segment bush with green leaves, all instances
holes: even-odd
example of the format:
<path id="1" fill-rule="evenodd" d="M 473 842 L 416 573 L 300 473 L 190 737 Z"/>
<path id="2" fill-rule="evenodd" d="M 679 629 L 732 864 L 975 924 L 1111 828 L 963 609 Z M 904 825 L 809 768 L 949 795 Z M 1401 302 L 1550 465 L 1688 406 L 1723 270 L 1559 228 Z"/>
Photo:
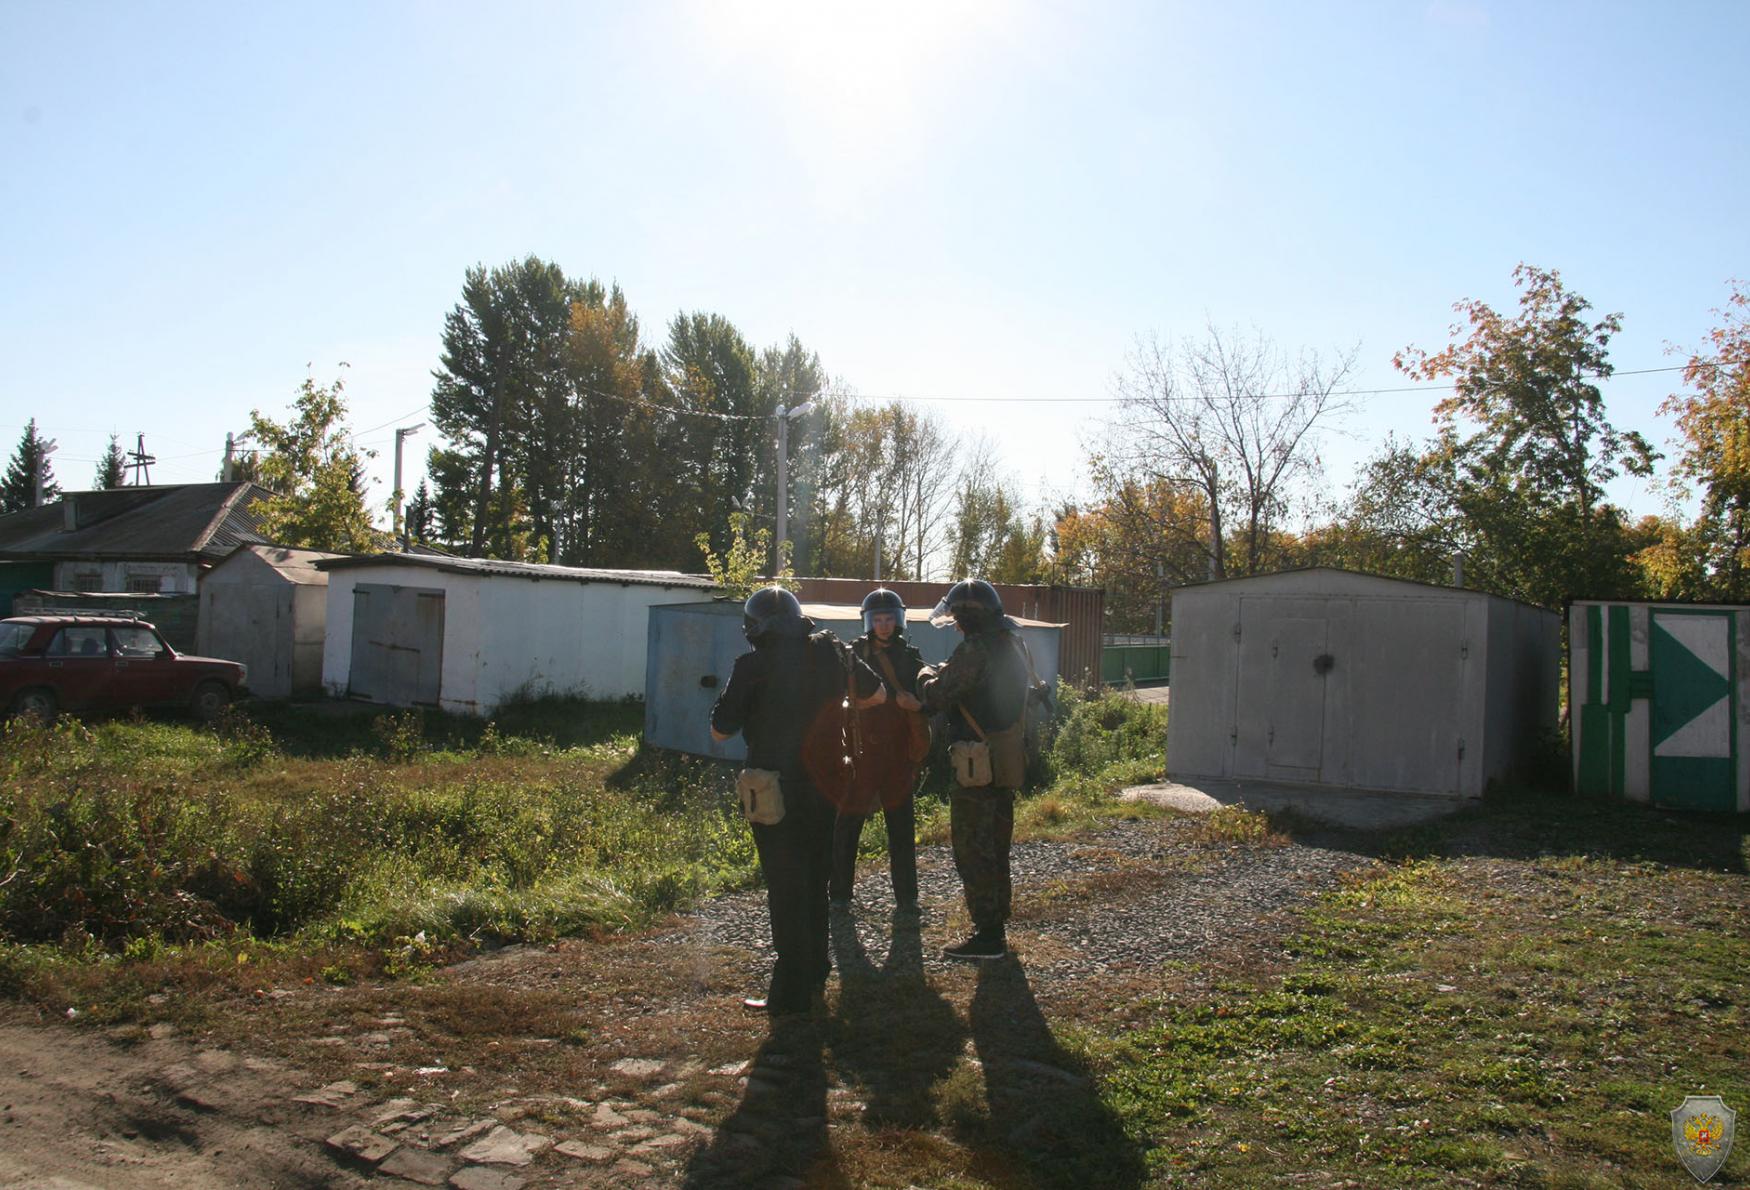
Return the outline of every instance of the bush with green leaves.
<path id="1" fill-rule="evenodd" d="M 1059 689 L 1058 712 L 1046 757 L 1051 776 L 1093 773 L 1119 762 L 1157 760 L 1165 757 L 1167 710 L 1164 705 L 1140 702 L 1120 690 L 1109 688 L 1090 694 L 1065 685 Z"/>

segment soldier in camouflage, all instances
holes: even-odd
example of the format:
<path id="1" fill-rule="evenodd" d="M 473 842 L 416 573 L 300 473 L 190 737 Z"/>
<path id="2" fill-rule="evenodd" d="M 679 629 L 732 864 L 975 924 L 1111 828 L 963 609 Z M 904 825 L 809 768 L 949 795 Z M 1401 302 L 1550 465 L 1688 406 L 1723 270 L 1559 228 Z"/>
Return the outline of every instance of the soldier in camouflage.
<path id="1" fill-rule="evenodd" d="M 956 584 L 938 606 L 931 622 L 944 623 L 951 619 L 965 637 L 948 660 L 920 681 L 919 696 L 931 710 L 946 713 L 950 741 L 980 739 L 967 714 L 987 734 L 1014 727 L 1024 716 L 1031 674 L 1015 625 L 1004 615 L 1000 596 L 987 581 L 966 580 Z M 951 797 L 951 836 L 953 852 L 975 933 L 961 944 L 944 948 L 944 957 L 973 961 L 997 959 L 1007 954 L 1005 929 L 1011 906 L 1010 854 L 1015 789 L 993 786 L 957 788 Z"/>

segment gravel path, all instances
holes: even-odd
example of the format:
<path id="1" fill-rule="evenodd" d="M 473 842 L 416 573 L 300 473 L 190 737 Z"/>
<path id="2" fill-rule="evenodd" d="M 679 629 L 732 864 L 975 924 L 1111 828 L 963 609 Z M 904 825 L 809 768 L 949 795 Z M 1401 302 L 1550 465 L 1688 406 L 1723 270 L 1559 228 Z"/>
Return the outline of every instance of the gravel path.
<path id="1" fill-rule="evenodd" d="M 1120 974 L 1159 969 L 1165 962 L 1191 960 L 1211 947 L 1262 928 L 1275 914 L 1299 905 L 1334 885 L 1339 872 L 1367 866 L 1369 858 L 1346 851 L 1292 843 L 1278 846 L 1212 842 L 1202 837 L 1200 821 L 1189 817 L 1126 822 L 1070 840 L 1016 843 L 1012 851 L 1015 916 L 1010 925 L 1011 944 L 1026 964 L 1028 980 L 1039 988 L 1107 973 Z M 742 948 L 770 960 L 769 928 L 762 891 L 722 897 L 683 919 L 683 927 L 656 939 L 667 943 Z M 919 849 L 920 903 L 925 907 L 923 969 L 931 973 L 964 967 L 939 957 L 939 945 L 957 940 L 966 928 L 960 883 L 946 845 Z M 852 917 L 863 948 L 876 953 L 886 951 L 893 900 L 883 856 L 860 866 Z"/>

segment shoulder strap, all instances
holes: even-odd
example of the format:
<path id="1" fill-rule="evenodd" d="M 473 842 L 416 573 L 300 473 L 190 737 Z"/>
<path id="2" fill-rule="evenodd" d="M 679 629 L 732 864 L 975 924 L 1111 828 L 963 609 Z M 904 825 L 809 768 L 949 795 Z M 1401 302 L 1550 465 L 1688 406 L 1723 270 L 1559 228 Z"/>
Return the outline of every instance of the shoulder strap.
<path id="1" fill-rule="evenodd" d="M 874 650 L 876 659 L 882 668 L 886 677 L 893 687 L 896 693 L 903 692 L 903 688 L 898 678 L 891 660 L 887 655 L 887 650 Z"/>
<path id="2" fill-rule="evenodd" d="M 981 741 L 987 741 L 986 734 L 978 722 L 967 708 L 964 703 L 960 703 L 958 709 Z"/>
<path id="3" fill-rule="evenodd" d="M 1027 664 L 1030 685 L 1038 685 L 1039 682 L 1029 648 L 1026 643 L 1024 637 L 1018 632 L 1011 632 L 1013 640 Z"/>

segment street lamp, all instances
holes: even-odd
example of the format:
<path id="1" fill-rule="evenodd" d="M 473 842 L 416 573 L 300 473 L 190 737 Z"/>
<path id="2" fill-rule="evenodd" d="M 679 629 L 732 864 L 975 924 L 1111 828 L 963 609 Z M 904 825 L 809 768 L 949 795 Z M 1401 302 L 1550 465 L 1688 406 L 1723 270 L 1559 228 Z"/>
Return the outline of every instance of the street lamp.
<path id="1" fill-rule="evenodd" d="M 807 401 L 786 410 L 781 404 L 775 415 L 777 422 L 777 494 L 776 507 L 774 572 L 782 568 L 784 546 L 787 541 L 787 455 L 789 422 L 811 411 L 813 401 Z"/>
<path id="2" fill-rule="evenodd" d="M 407 427 L 397 428 L 394 432 L 394 458 L 393 513 L 392 522 L 394 538 L 405 548 L 406 544 L 402 531 L 402 506 L 403 500 L 402 473 L 403 444 L 405 439 L 424 427 L 424 422 Z"/>

